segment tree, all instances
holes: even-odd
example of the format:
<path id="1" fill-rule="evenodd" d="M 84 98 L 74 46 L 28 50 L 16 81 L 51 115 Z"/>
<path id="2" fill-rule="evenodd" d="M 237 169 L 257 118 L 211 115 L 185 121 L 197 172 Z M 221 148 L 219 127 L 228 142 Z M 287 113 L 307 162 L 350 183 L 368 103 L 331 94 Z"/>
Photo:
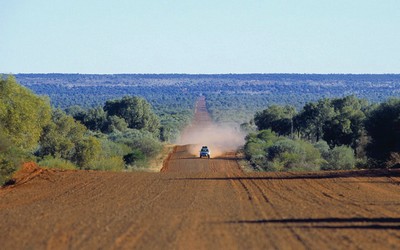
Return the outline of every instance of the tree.
<path id="1" fill-rule="evenodd" d="M 115 115 L 119 117 L 124 118 L 130 128 L 135 129 L 143 129 L 155 134 L 159 135 L 159 131 L 160 123 L 158 117 L 154 114 L 150 105 L 145 99 L 138 97 L 130 97 L 128 96 L 118 100 L 107 101 L 105 104 L 104 109 L 111 116 Z"/>
<path id="2" fill-rule="evenodd" d="M 128 129 L 128 125 L 124 119 L 120 117 L 116 116 L 108 116 L 107 121 L 107 130 L 102 132 L 104 132 L 111 133 L 117 131 L 123 132 L 127 130 Z"/>
<path id="3" fill-rule="evenodd" d="M 269 170 L 277 171 L 304 170 L 319 170 L 322 159 L 320 153 L 313 145 L 308 142 L 303 141 L 299 140 L 294 140 L 286 138 L 282 138 L 277 141 L 267 149 L 268 167 Z"/>
<path id="4" fill-rule="evenodd" d="M 303 108 L 296 118 L 296 122 L 298 126 L 300 131 L 310 140 L 318 141 L 323 137 L 324 133 L 324 126 L 334 115 L 334 109 L 331 105 L 330 99 L 322 99 L 315 103 L 307 103 Z"/>
<path id="5" fill-rule="evenodd" d="M 355 161 L 354 152 L 352 148 L 345 146 L 338 146 L 331 149 L 329 150 L 327 155 L 323 158 L 327 161 L 323 164 L 321 169 L 326 170 L 346 170 L 353 169 L 355 165 Z"/>
<path id="6" fill-rule="evenodd" d="M 145 156 L 140 150 L 136 149 L 130 153 L 124 156 L 123 159 L 126 165 L 133 165 L 138 161 L 143 161 L 145 158 Z"/>
<path id="7" fill-rule="evenodd" d="M 147 157 L 153 157 L 161 151 L 162 145 L 160 141 L 151 133 L 145 130 L 128 129 L 123 132 L 119 132 L 110 134 L 108 138 L 112 141 L 118 143 L 127 145 L 131 150 L 139 150 Z"/>
<path id="8" fill-rule="evenodd" d="M 2 185 L 11 177 L 12 173 L 16 171 L 22 162 L 25 157 L 24 152 L 20 149 L 17 148 L 12 145 L 11 140 L 10 138 L 5 135 L 4 135 L 3 131 L 0 130 L 0 186 Z"/>
<path id="9" fill-rule="evenodd" d="M 400 99 L 391 99 L 383 103 L 382 103 L 374 110 L 369 114 L 365 122 L 365 127 L 368 134 L 371 138 L 371 140 L 367 147 L 367 155 L 375 161 L 378 167 L 384 167 L 384 165 L 390 158 L 391 152 L 400 152 Z"/>
<path id="10" fill-rule="evenodd" d="M 71 116 L 76 120 L 81 122 L 82 124 L 84 121 L 84 119 L 86 115 L 86 110 L 81 107 L 82 106 L 75 105 L 73 106 L 71 106 L 66 109 L 65 110 L 66 114 L 70 115 Z"/>
<path id="11" fill-rule="evenodd" d="M 36 147 L 44 127 L 50 122 L 51 108 L 48 100 L 37 96 L 27 89 L 19 85 L 14 77 L 10 76 L 6 79 L 0 76 L 0 129 L 10 140 L 11 144 L 23 150 L 30 151 L 34 150 Z"/>
<path id="12" fill-rule="evenodd" d="M 105 131 L 107 128 L 107 113 L 100 107 L 95 108 L 89 109 L 83 119 L 83 124 L 89 129 L 93 131 Z"/>
<path id="13" fill-rule="evenodd" d="M 292 133 L 293 123 L 293 117 L 296 112 L 294 107 L 290 106 L 282 106 L 272 105 L 261 112 L 257 112 L 254 118 L 255 123 L 259 129 L 259 130 L 270 129 L 280 135 L 288 135 Z"/>
<path id="14" fill-rule="evenodd" d="M 358 99 L 354 96 L 348 96 L 343 98 L 333 99 L 331 102 L 334 109 L 335 113 L 331 119 L 327 121 L 323 127 L 323 139 L 327 141 L 331 148 L 335 146 L 339 146 L 344 145 L 351 146 L 354 150 L 358 145 L 358 141 L 362 134 L 364 129 L 364 125 L 365 115 L 363 109 L 367 106 L 367 102 L 364 100 Z"/>
<path id="15" fill-rule="evenodd" d="M 95 138 L 91 136 L 87 136 L 89 137 L 83 137 L 82 140 L 77 141 L 75 145 L 75 153 L 72 158 L 72 162 L 76 162 L 77 165 L 82 169 L 90 169 L 94 167 L 92 164 L 96 159 L 100 152 L 101 146 L 99 141 Z"/>
<path id="16" fill-rule="evenodd" d="M 49 155 L 56 158 L 60 158 L 68 160 L 78 165 L 78 167 L 85 169 L 90 168 L 90 164 L 100 152 L 100 144 L 97 139 L 91 136 L 87 135 L 87 130 L 85 126 L 75 121 L 72 117 L 67 115 L 62 110 L 54 110 L 52 117 L 52 122 L 45 127 L 44 132 L 40 139 L 40 146 L 36 154 L 41 157 L 44 157 Z"/>

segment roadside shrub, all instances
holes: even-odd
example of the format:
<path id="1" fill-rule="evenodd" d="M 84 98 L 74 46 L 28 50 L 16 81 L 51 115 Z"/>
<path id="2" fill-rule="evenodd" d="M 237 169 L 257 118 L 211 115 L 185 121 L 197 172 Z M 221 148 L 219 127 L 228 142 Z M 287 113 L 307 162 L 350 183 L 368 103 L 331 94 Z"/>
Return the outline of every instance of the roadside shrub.
<path id="1" fill-rule="evenodd" d="M 275 133 L 269 129 L 267 130 L 263 130 L 258 133 L 250 133 L 246 138 L 246 143 L 244 147 L 244 152 L 247 160 L 249 160 L 253 164 L 260 167 L 264 167 L 267 165 L 266 156 L 266 152 L 268 149 L 278 138 Z"/>
<path id="2" fill-rule="evenodd" d="M 16 171 L 23 161 L 24 158 L 26 158 L 24 152 L 21 150 L 17 148 L 12 145 L 11 140 L 0 131 L 0 186 L 7 182 L 11 177 L 14 172 Z"/>
<path id="3" fill-rule="evenodd" d="M 330 152 L 330 148 L 327 142 L 323 140 L 321 140 L 319 141 L 315 143 L 314 142 L 314 147 L 320 152 L 321 156 L 325 159 L 329 157 Z"/>
<path id="4" fill-rule="evenodd" d="M 258 138 L 262 140 L 268 144 L 271 145 L 278 139 L 278 136 L 274 132 L 269 129 L 268 130 L 264 130 L 260 131 L 257 135 L 257 139 Z"/>
<path id="5" fill-rule="evenodd" d="M 115 157 L 106 158 L 102 158 L 95 160 L 92 163 L 91 161 L 91 165 L 90 169 L 94 170 L 109 171 L 122 171 L 125 167 L 122 157 L 114 156 Z"/>
<path id="6" fill-rule="evenodd" d="M 75 153 L 73 158 L 72 158 L 77 164 L 80 169 L 93 169 L 91 168 L 95 165 L 94 163 L 99 156 L 100 154 L 101 149 L 101 145 L 99 141 L 94 137 L 93 136 L 89 136 L 89 137 L 84 138 L 76 144 L 75 149 L 76 153 Z"/>
<path id="7" fill-rule="evenodd" d="M 265 143 L 264 143 L 261 141 L 257 142 L 250 142 L 246 143 L 244 147 L 244 151 L 246 159 L 250 161 L 251 163 L 256 165 L 259 166 L 263 166 L 265 163 L 266 158 L 265 155 Z"/>
<path id="8" fill-rule="evenodd" d="M 61 158 L 57 158 L 50 156 L 45 156 L 44 159 L 38 162 L 39 166 L 47 168 L 55 169 L 72 170 L 77 169 L 77 167 L 71 162 L 67 160 Z"/>
<path id="9" fill-rule="evenodd" d="M 9 157 L 5 156 L 5 155 L 0 153 L 0 186 L 4 185 L 11 177 L 14 172 L 18 169 L 18 165 L 14 160 Z"/>
<path id="10" fill-rule="evenodd" d="M 141 151 L 146 157 L 152 157 L 158 154 L 162 148 L 162 143 L 151 133 L 147 131 L 143 130 L 132 129 L 128 129 L 122 133 L 114 133 L 109 136 L 109 139 L 117 143 L 122 143 L 128 146 L 132 150 L 137 149 Z"/>
<path id="11" fill-rule="evenodd" d="M 328 161 L 322 165 L 322 169 L 325 170 L 346 170 L 353 169 L 355 166 L 356 161 L 355 158 L 353 149 L 349 147 L 345 146 L 338 146 L 329 151 L 329 155 L 328 155 L 325 160 Z"/>
<path id="12" fill-rule="evenodd" d="M 100 152 L 101 157 L 106 158 L 112 157 L 115 156 L 119 156 L 121 157 L 127 154 L 132 151 L 131 150 L 130 147 L 122 143 L 117 143 L 112 141 L 105 138 L 101 138 L 103 139 L 100 139 L 101 145 L 101 154 Z"/>
<path id="13" fill-rule="evenodd" d="M 124 156 L 123 158 L 126 165 L 133 165 L 139 161 L 142 161 L 146 159 L 145 155 L 140 151 L 140 150 L 136 149 L 132 152 Z"/>
<path id="14" fill-rule="evenodd" d="M 267 153 L 267 157 L 270 162 L 267 166 L 268 170 L 279 171 L 308 171 L 319 170 L 322 160 L 321 156 L 319 152 L 313 145 L 305 141 L 286 139 L 287 138 L 276 141 L 272 146 L 268 148 Z"/>

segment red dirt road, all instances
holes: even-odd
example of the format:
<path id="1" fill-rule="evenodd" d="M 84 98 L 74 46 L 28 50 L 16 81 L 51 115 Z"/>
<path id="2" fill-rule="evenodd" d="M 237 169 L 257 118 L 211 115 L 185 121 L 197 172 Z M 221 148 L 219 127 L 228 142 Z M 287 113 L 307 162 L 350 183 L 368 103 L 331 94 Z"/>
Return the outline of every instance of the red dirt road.
<path id="1" fill-rule="evenodd" d="M 42 171 L 32 168 L 16 186 L 0 189 L 0 249 L 235 249 L 400 249 L 400 171 L 369 171 L 302 173 L 242 173 L 232 153 L 213 159 L 199 159 L 188 152 L 188 146 L 178 146 L 166 163 L 162 173 L 123 173 L 79 171 Z"/>

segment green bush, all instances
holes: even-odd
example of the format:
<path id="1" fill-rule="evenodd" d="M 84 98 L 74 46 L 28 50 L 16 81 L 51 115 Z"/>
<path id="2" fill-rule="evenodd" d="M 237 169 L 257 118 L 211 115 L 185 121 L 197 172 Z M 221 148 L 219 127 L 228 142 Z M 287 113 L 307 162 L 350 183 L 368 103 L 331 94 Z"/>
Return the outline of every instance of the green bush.
<path id="1" fill-rule="evenodd" d="M 117 143 L 106 138 L 101 138 L 103 139 L 99 139 L 101 143 L 101 152 L 100 154 L 102 158 L 108 158 L 112 157 L 117 156 L 121 157 L 127 154 L 132 151 L 129 146 L 122 143 Z"/>
<path id="2" fill-rule="evenodd" d="M 246 143 L 244 147 L 245 156 L 251 163 L 268 171 L 310 171 L 319 170 L 322 163 L 324 162 L 318 149 L 308 142 L 300 140 L 294 140 L 284 137 L 279 137 L 269 129 L 267 130 L 263 130 L 258 133 L 250 133 L 246 138 Z"/>
<path id="3" fill-rule="evenodd" d="M 133 165 L 138 162 L 140 161 L 144 161 L 146 158 L 145 156 L 140 150 L 136 149 L 132 152 L 124 156 L 123 158 L 126 165 Z"/>
<path id="4" fill-rule="evenodd" d="M 109 139 L 117 143 L 121 143 L 127 145 L 132 150 L 138 149 L 147 157 L 153 157 L 159 153 L 162 148 L 162 143 L 151 133 L 147 131 L 143 130 L 132 129 L 128 129 L 122 133 L 114 133 L 109 136 Z"/>
<path id="5" fill-rule="evenodd" d="M 325 159 L 329 157 L 330 149 L 330 148 L 327 142 L 323 140 L 321 140 L 319 141 L 315 143 L 314 142 L 314 147 L 319 150 L 320 153 L 323 158 Z"/>
<path id="6" fill-rule="evenodd" d="M 272 146 L 268 148 L 267 153 L 268 159 L 270 163 L 267 166 L 268 170 L 279 171 L 312 171 L 320 169 L 320 165 L 323 161 L 319 152 L 313 145 L 307 142 L 298 140 L 293 140 L 284 138 L 275 142 Z"/>
<path id="7" fill-rule="evenodd" d="M 2 155 L 0 155 L 0 186 L 4 185 L 11 177 L 12 175 L 17 169 L 13 162 L 7 159 L 4 159 Z"/>
<path id="8" fill-rule="evenodd" d="M 55 158 L 51 156 L 46 156 L 46 157 L 37 163 L 42 167 L 54 169 L 73 170 L 78 168 L 71 162 L 67 160 L 60 158 Z"/>
<path id="9" fill-rule="evenodd" d="M 322 165 L 322 169 L 325 170 L 346 170 L 353 169 L 355 166 L 356 162 L 353 149 L 349 147 L 345 146 L 338 146 L 329 151 L 329 155 L 326 159 L 327 162 Z"/>
<path id="10" fill-rule="evenodd" d="M 75 164 L 81 169 L 89 169 L 92 160 L 100 156 L 101 147 L 100 142 L 93 136 L 88 135 L 89 131 L 80 123 L 76 121 L 70 116 L 66 115 L 62 110 L 54 110 L 52 116 L 52 122 L 45 127 L 42 134 L 39 142 L 40 146 L 36 152 L 36 156 L 43 158 L 49 155 L 55 158 L 61 158 L 70 161 Z"/>
<path id="11" fill-rule="evenodd" d="M 0 74 L 0 131 L 9 139 L 13 146 L 20 148 L 27 152 L 35 149 L 41 136 L 44 127 L 50 122 L 51 110 L 49 100 L 36 95 L 30 90 L 18 84 L 13 76 L 9 76 L 6 80 Z"/>
<path id="12" fill-rule="evenodd" d="M 244 147 L 244 152 L 246 157 L 251 163 L 260 167 L 266 166 L 267 163 L 266 158 L 266 151 L 278 138 L 276 134 L 270 130 L 263 130 L 258 133 L 250 133 L 246 138 L 246 143 Z"/>
<path id="13" fill-rule="evenodd" d="M 125 166 L 122 157 L 114 156 L 115 157 L 106 158 L 102 158 L 92 161 L 91 164 L 90 169 L 94 170 L 109 171 L 121 171 L 123 170 Z"/>
<path id="14" fill-rule="evenodd" d="M 21 150 L 13 146 L 11 140 L 0 131 L 0 186 L 2 185 L 10 179 L 12 175 L 18 168 L 26 157 L 25 153 Z"/>

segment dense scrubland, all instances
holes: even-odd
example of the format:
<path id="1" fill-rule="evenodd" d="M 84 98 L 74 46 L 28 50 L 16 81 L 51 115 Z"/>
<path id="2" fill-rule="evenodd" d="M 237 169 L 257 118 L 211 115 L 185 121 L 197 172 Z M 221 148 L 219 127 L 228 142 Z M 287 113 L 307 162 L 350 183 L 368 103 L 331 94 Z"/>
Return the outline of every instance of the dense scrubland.
<path id="1" fill-rule="evenodd" d="M 232 123 L 248 134 L 243 150 L 247 159 L 256 170 L 275 171 L 347 169 L 358 168 L 386 168 L 399 166 L 400 160 L 400 100 L 395 98 L 400 95 L 400 75 L 300 75 L 292 74 L 254 75 L 119 75 L 21 74 L 15 76 L 2 76 L 0 85 L 0 183 L 4 183 L 23 161 L 36 161 L 42 166 L 70 169 L 84 169 L 126 171 L 148 166 L 148 160 L 156 156 L 165 143 L 175 142 L 179 138 L 179 133 L 192 119 L 195 101 L 200 94 L 207 97 L 207 107 L 215 123 Z"/>
<path id="2" fill-rule="evenodd" d="M 83 169 L 120 171 L 146 167 L 149 160 L 157 155 L 163 147 L 162 142 L 170 140 L 190 119 L 190 112 L 182 114 L 163 114 L 163 121 L 171 122 L 166 125 L 161 125 L 159 116 L 154 113 L 150 104 L 144 98 L 133 96 L 128 96 L 118 99 L 106 101 L 102 106 L 84 110 L 78 106 L 72 106 L 64 110 L 52 108 L 47 97 L 38 96 L 28 89 L 18 84 L 13 76 L 0 79 L 0 182 L 4 183 L 23 161 L 37 161 L 41 166 L 53 168 L 70 169 Z"/>
<path id="3" fill-rule="evenodd" d="M 255 114 L 254 119 L 247 123 L 242 124 L 242 128 L 249 131 L 244 149 L 246 156 L 256 168 L 272 171 L 309 170 L 332 170 L 360 168 L 385 168 L 398 167 L 400 160 L 400 99 L 390 99 L 379 104 L 369 104 L 366 100 L 351 96 L 340 98 L 325 98 L 315 102 L 308 103 L 298 112 L 293 106 L 283 106 L 271 105 L 266 109 Z"/>

